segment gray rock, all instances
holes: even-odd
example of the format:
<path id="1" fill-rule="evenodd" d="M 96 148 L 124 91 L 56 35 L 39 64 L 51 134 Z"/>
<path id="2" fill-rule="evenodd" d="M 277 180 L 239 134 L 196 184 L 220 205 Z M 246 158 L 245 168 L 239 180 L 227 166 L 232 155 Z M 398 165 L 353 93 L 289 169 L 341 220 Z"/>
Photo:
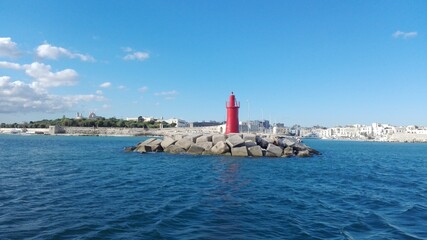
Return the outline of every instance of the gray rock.
<path id="1" fill-rule="evenodd" d="M 183 138 L 183 135 L 178 134 L 176 135 L 172 135 L 171 137 L 175 140 L 179 140 Z"/>
<path id="2" fill-rule="evenodd" d="M 214 145 L 221 141 L 226 141 L 226 136 L 223 134 L 216 134 L 212 136 L 212 141 Z"/>
<path id="3" fill-rule="evenodd" d="M 134 151 L 137 152 L 143 153 L 148 151 L 146 151 L 146 146 L 157 140 L 156 138 L 150 138 L 142 142 L 137 145 Z"/>
<path id="4" fill-rule="evenodd" d="M 201 136 L 196 139 L 196 143 L 207 142 L 212 142 L 212 136 L 210 135 L 205 135 Z"/>
<path id="5" fill-rule="evenodd" d="M 131 152 L 135 150 L 137 148 L 134 146 L 128 146 L 130 147 L 125 147 L 124 150 L 126 152 Z"/>
<path id="6" fill-rule="evenodd" d="M 268 137 L 264 138 L 257 138 L 257 144 L 263 148 L 264 149 L 266 149 L 267 148 L 269 144 L 273 144 L 274 143 L 274 139 L 272 139 Z"/>
<path id="7" fill-rule="evenodd" d="M 294 152 L 293 147 L 287 146 L 289 147 L 286 147 L 283 151 L 283 157 L 289 157 L 294 156 Z"/>
<path id="8" fill-rule="evenodd" d="M 316 150 L 309 147 L 308 146 L 308 150 L 311 155 L 315 154 L 316 155 L 320 155 L 320 152 Z"/>
<path id="9" fill-rule="evenodd" d="M 296 138 L 284 137 L 286 138 L 281 138 L 279 141 L 280 146 L 285 147 L 283 148 L 290 146 L 294 146 L 297 142 L 298 144 L 298 140 Z"/>
<path id="10" fill-rule="evenodd" d="M 164 137 L 163 141 L 161 143 L 162 148 L 166 149 L 169 146 L 175 143 L 177 140 L 172 139 L 174 138 L 168 137 Z"/>
<path id="11" fill-rule="evenodd" d="M 229 152 L 230 152 L 230 148 L 229 147 L 224 141 L 221 141 L 219 142 L 213 146 L 210 150 L 213 154 L 223 154 Z"/>
<path id="12" fill-rule="evenodd" d="M 186 150 L 178 146 L 174 145 L 171 145 L 167 147 L 164 151 L 168 153 L 176 154 L 185 153 L 186 151 Z"/>
<path id="13" fill-rule="evenodd" d="M 294 144 L 293 147 L 295 150 L 300 151 L 308 150 L 308 148 L 305 144 L 298 142 Z"/>
<path id="14" fill-rule="evenodd" d="M 244 146 L 245 144 L 245 143 L 242 138 L 238 135 L 231 135 L 231 136 L 229 135 L 226 141 L 226 142 L 231 148 Z"/>
<path id="15" fill-rule="evenodd" d="M 194 143 L 196 143 L 197 138 L 201 137 L 203 135 L 201 134 L 195 134 L 191 135 L 183 137 L 183 139 L 185 139 L 189 140 Z"/>
<path id="16" fill-rule="evenodd" d="M 299 151 L 297 155 L 297 157 L 311 157 L 311 155 L 309 151 L 307 150 L 302 150 L 304 151 Z"/>
<path id="17" fill-rule="evenodd" d="M 262 148 L 260 146 L 257 145 L 247 148 L 249 156 L 258 157 L 262 157 L 263 155 Z"/>
<path id="18" fill-rule="evenodd" d="M 189 149 L 188 148 L 187 153 L 191 154 L 200 155 L 206 150 L 202 147 L 195 145 L 191 145 Z"/>
<path id="19" fill-rule="evenodd" d="M 149 138 L 144 141 L 137 144 L 137 146 L 144 145 L 146 145 L 156 140 L 156 138 Z"/>
<path id="20" fill-rule="evenodd" d="M 243 136 L 243 140 L 246 141 L 251 140 L 249 141 L 256 142 L 256 135 L 254 134 L 244 133 Z"/>
<path id="21" fill-rule="evenodd" d="M 235 147 L 231 148 L 231 155 L 233 156 L 246 157 L 248 156 L 248 152 L 246 146 L 242 146 L 240 147 Z"/>
<path id="22" fill-rule="evenodd" d="M 191 140 L 183 138 L 183 139 L 178 140 L 175 144 L 177 146 L 182 148 L 186 150 L 188 150 L 193 143 Z"/>
<path id="23" fill-rule="evenodd" d="M 254 142 L 250 140 L 246 140 L 245 142 L 245 146 L 248 148 L 251 147 L 256 146 L 258 145 Z"/>
<path id="24" fill-rule="evenodd" d="M 283 152 L 283 149 L 280 147 L 273 144 L 268 144 L 267 150 L 266 152 L 266 156 L 273 157 L 278 157 L 282 156 Z"/>
<path id="25" fill-rule="evenodd" d="M 213 143 L 211 142 L 201 142 L 194 144 L 205 149 L 205 151 L 206 151 L 210 150 L 213 146 Z"/>

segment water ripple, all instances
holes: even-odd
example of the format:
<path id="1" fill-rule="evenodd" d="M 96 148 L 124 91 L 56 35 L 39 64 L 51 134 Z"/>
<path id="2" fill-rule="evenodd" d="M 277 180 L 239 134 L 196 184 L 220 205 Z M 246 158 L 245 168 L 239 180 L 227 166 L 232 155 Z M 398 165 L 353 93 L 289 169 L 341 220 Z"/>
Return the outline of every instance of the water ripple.
<path id="1" fill-rule="evenodd" d="M 123 153 L 121 147 L 134 144 L 141 140 L 136 138 L 56 137 L 36 136 L 32 137 L 0 136 L 0 234 L 0 239 L 199 239 L 427 239 L 427 175 L 427 150 L 424 145 L 314 141 L 308 144 L 321 151 L 323 155 L 311 159 L 235 158 L 226 157 Z"/>

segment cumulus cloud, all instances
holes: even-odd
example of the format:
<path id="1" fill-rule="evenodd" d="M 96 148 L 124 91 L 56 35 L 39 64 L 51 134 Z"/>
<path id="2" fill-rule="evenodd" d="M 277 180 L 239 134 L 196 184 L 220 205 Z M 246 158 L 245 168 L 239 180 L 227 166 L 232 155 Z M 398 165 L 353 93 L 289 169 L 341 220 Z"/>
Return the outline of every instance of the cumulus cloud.
<path id="1" fill-rule="evenodd" d="M 21 65 L 20 64 L 3 61 L 0 61 L 0 68 L 5 68 L 10 69 L 19 70 L 21 69 Z"/>
<path id="2" fill-rule="evenodd" d="M 12 41 L 10 37 L 0 37 L 0 57 L 3 57 L 14 58 L 19 56 L 19 52 L 17 48 L 17 44 L 16 43 Z"/>
<path id="3" fill-rule="evenodd" d="M 149 53 L 145 52 L 138 51 L 134 51 L 132 48 L 128 47 L 125 47 L 121 49 L 127 53 L 123 58 L 125 60 L 134 60 L 143 61 L 149 58 L 150 57 Z"/>
<path id="4" fill-rule="evenodd" d="M 111 85 L 111 82 L 105 82 L 101 84 L 100 83 L 100 87 L 105 88 L 111 87 L 112 83 Z"/>
<path id="5" fill-rule="evenodd" d="M 43 58 L 51 59 L 55 60 L 61 57 L 67 57 L 73 59 L 77 58 L 81 60 L 82 61 L 95 61 L 95 59 L 91 56 L 87 54 L 74 53 L 64 48 L 60 47 L 53 46 L 47 43 L 45 43 L 37 47 L 36 52 L 38 57 Z"/>
<path id="6" fill-rule="evenodd" d="M 142 93 L 146 93 L 144 92 L 148 91 L 148 87 L 144 86 L 138 89 L 138 91 Z"/>
<path id="7" fill-rule="evenodd" d="M 101 95 L 103 94 L 103 91 L 102 90 L 98 90 L 97 89 L 96 94 Z"/>
<path id="8" fill-rule="evenodd" d="M 416 32 L 407 32 L 397 31 L 392 34 L 392 36 L 395 38 L 400 38 L 407 39 L 416 37 L 419 34 Z"/>
<path id="9" fill-rule="evenodd" d="M 26 74 L 34 79 L 33 85 L 43 88 L 65 86 L 69 86 L 74 85 L 77 81 L 78 74 L 75 70 L 71 69 L 66 69 L 57 72 L 53 72 L 50 65 L 42 64 L 44 63 L 35 62 L 28 64 L 21 65 L 16 63 L 6 62 L 2 61 L 4 62 L 0 62 L 0 68 L 7 68 L 17 70 L 23 70 Z"/>
<path id="10" fill-rule="evenodd" d="M 95 101 L 102 101 L 105 99 L 101 96 L 93 95 L 77 95 L 61 96 L 49 94 L 45 89 L 38 88 L 31 83 L 27 83 L 20 81 L 11 81 L 10 76 L 0 76 L 0 113 L 36 112 L 57 112 L 66 110 L 82 102 Z"/>

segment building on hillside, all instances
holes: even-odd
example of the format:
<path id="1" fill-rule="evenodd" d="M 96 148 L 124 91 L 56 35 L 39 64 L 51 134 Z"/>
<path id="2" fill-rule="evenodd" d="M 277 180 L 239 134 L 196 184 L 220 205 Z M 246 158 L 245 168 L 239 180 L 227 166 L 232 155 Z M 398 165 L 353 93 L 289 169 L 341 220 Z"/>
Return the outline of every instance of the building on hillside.
<path id="1" fill-rule="evenodd" d="M 88 117 L 88 119 L 95 120 L 100 118 L 102 117 L 98 116 L 93 112 L 91 112 Z"/>
<path id="2" fill-rule="evenodd" d="M 77 112 L 75 119 L 84 119 L 83 115 L 82 114 L 82 113 Z"/>
<path id="3" fill-rule="evenodd" d="M 127 116 L 126 121 L 130 121 L 143 122 L 144 120 L 145 119 L 141 116 L 137 117 L 128 117 Z"/>
<path id="4" fill-rule="evenodd" d="M 163 120 L 167 123 L 171 125 L 171 124 L 175 124 L 175 127 L 179 128 L 184 127 L 188 127 L 189 125 L 186 121 L 181 119 L 175 118 L 170 118 L 172 119 Z"/>

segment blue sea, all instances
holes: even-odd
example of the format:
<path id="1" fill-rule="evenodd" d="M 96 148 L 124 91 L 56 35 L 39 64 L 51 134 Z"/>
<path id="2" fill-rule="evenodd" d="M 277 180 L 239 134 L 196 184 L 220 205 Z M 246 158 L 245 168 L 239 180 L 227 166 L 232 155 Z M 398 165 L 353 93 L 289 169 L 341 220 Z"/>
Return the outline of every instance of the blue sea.
<path id="1" fill-rule="evenodd" d="M 306 144 L 320 151 L 322 155 L 311 158 L 237 158 L 218 156 L 171 155 L 164 153 L 141 154 L 124 152 L 122 147 L 134 145 L 145 138 L 129 137 L 89 137 L 0 135 L 0 239 L 343 239 L 427 239 L 427 144 L 380 143 L 366 142 L 306 140 Z"/>

